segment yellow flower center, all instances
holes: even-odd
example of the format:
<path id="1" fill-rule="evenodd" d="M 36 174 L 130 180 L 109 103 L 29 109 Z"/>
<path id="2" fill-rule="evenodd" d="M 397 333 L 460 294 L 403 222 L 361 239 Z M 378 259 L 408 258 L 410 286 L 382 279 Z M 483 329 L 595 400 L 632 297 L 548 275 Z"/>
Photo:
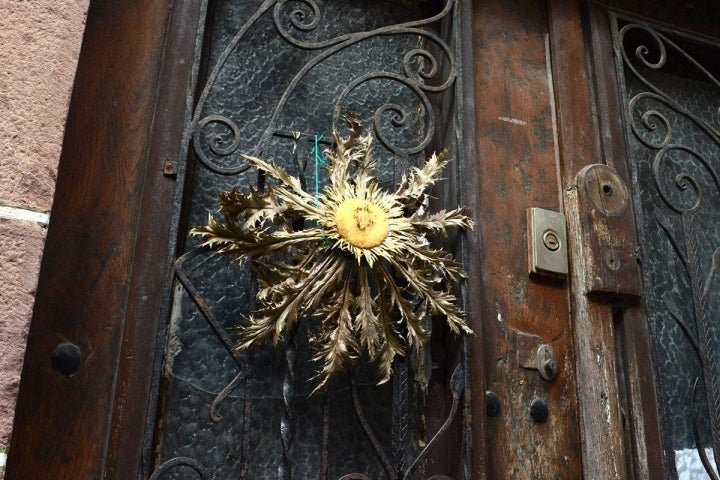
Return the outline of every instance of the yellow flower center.
<path id="1" fill-rule="evenodd" d="M 379 246 L 387 236 L 389 227 L 386 216 L 382 209 L 368 201 L 360 199 L 349 199 L 340 203 L 335 213 L 335 220 L 339 234 L 350 244 L 359 248 L 370 249 Z"/>

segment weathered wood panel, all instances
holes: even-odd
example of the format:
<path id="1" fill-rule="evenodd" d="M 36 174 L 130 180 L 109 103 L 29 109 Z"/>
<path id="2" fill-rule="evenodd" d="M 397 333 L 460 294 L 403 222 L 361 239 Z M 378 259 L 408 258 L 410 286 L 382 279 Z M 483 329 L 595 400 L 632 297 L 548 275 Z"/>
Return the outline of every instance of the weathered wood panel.
<path id="1" fill-rule="evenodd" d="M 476 11 L 476 95 L 480 206 L 477 218 L 482 251 L 481 266 L 483 292 L 481 303 L 488 389 L 498 396 L 501 406 L 500 415 L 488 419 L 488 478 L 582 478 L 581 455 L 575 389 L 574 350 L 568 303 L 567 285 L 564 281 L 533 279 L 528 276 L 526 217 L 526 208 L 536 207 L 561 211 L 553 125 L 553 102 L 546 46 L 547 20 L 545 4 L 531 1 L 498 1 L 481 2 Z M 524 368 L 539 340 L 550 345 L 559 356 L 559 375 L 552 383 L 541 379 L 537 370 Z M 547 401 L 549 415 L 545 423 L 535 423 L 528 410 L 535 398 Z"/>
<path id="2" fill-rule="evenodd" d="M 636 478 L 666 478 L 661 441 L 647 323 L 639 301 L 624 302 L 615 312 L 616 340 L 616 348 L 622 374 L 620 389 L 624 391 L 627 422 L 626 447 L 632 447 L 632 475 Z M 605 7 L 589 4 L 587 21 L 588 38 L 596 97 L 596 105 L 603 162 L 616 169 L 626 185 L 630 185 L 620 102 L 609 18 Z M 625 211 L 622 220 L 625 238 L 631 241 L 630 252 L 624 252 L 634 256 L 637 243 L 633 211 Z M 634 281 L 637 289 L 641 287 L 640 280 L 635 274 L 624 282 Z M 626 283 L 628 289 L 633 289 L 632 285 Z M 631 204 L 627 210 L 634 209 Z"/>

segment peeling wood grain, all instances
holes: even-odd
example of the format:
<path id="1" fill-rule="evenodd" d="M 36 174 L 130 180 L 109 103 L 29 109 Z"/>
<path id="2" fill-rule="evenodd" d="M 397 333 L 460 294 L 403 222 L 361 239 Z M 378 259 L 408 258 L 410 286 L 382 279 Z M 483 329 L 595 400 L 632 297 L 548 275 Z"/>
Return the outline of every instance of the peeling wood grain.
<path id="1" fill-rule="evenodd" d="M 634 228 L 634 216 L 629 193 L 624 181 L 614 169 L 603 164 L 594 164 L 583 167 L 576 179 L 576 199 L 578 203 L 578 226 L 581 232 L 577 240 L 584 243 L 585 259 L 583 288 L 586 295 L 592 295 L 605 300 L 612 300 L 634 299 L 640 296 L 640 277 L 636 257 L 636 242 Z"/>
<path id="2" fill-rule="evenodd" d="M 628 303 L 624 308 L 615 310 L 618 360 L 622 365 L 622 386 L 625 390 L 624 403 L 627 418 L 626 445 L 632 448 L 632 458 L 627 467 L 635 478 L 666 478 L 665 462 L 672 461 L 664 458 L 661 438 L 647 322 L 638 303 Z M 626 184 L 630 184 L 625 146 L 617 77 L 613 67 L 615 60 L 612 44 L 609 18 L 606 7 L 590 4 L 588 10 L 589 45 L 594 73 L 594 82 L 603 159 L 607 165 L 615 169 Z M 624 212 L 627 231 L 635 243 L 634 220 L 629 212 Z M 633 8 L 647 8 L 640 4 L 648 2 L 636 2 Z M 658 12 L 667 10 L 655 8 Z"/>

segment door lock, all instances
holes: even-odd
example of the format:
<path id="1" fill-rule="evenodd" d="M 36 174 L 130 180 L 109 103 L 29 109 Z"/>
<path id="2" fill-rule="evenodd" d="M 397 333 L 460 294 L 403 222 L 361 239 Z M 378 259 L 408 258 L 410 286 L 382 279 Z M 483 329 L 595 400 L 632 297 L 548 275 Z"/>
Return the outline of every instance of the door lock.
<path id="1" fill-rule="evenodd" d="M 565 216 L 561 213 L 539 208 L 529 208 L 527 212 L 528 232 L 528 253 L 529 271 L 531 275 L 563 279 L 568 275 L 567 237 Z"/>
<path id="2" fill-rule="evenodd" d="M 559 239 L 557 233 L 552 230 L 547 230 L 543 235 L 543 243 L 546 248 L 551 251 L 555 251 L 559 249 L 561 244 Z"/>

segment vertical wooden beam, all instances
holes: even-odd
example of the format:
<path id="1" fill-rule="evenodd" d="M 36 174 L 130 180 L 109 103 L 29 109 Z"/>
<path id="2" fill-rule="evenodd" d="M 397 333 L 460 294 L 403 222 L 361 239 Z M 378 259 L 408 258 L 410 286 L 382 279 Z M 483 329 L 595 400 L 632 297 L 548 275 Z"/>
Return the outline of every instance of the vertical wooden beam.
<path id="1" fill-rule="evenodd" d="M 571 266 L 570 280 L 577 381 L 582 435 L 584 478 L 611 479 L 624 479 L 628 477 L 617 377 L 615 345 L 611 305 L 591 300 L 586 294 L 584 286 L 585 282 L 584 259 L 589 253 L 582 239 L 583 232 L 578 199 L 576 176 L 584 166 L 600 162 L 598 135 L 590 86 L 591 73 L 585 46 L 585 37 L 582 26 L 581 4 L 580 0 L 550 0 L 548 4 L 552 58 L 555 83 L 561 165 L 561 179 L 565 192 L 564 202 L 567 216 Z"/>
<path id="2" fill-rule="evenodd" d="M 482 243 L 476 232 L 469 232 L 464 240 L 464 258 L 468 275 L 465 309 L 469 310 L 468 321 L 476 335 L 463 340 L 467 348 L 469 369 L 466 373 L 470 378 L 471 387 L 465 394 L 466 417 L 464 426 L 466 439 L 470 442 L 468 460 L 471 466 L 470 478 L 480 480 L 487 479 L 487 450 L 486 435 L 487 421 L 485 397 L 486 373 L 484 357 L 484 333 L 481 310 L 481 298 L 483 287 L 481 280 Z M 473 216 L 477 216 L 482 211 L 477 184 L 480 175 L 477 148 L 476 125 L 476 104 L 478 100 L 475 73 L 475 58 L 483 54 L 476 40 L 475 32 L 477 9 L 476 2 L 459 1 L 460 45 L 462 70 L 458 73 L 460 85 L 459 92 L 462 97 L 462 106 L 460 126 L 464 140 L 460 148 L 462 169 L 458 180 L 462 201 L 470 210 Z"/>
<path id="3" fill-rule="evenodd" d="M 477 44 L 475 61 L 478 158 L 478 176 L 473 187 L 479 192 L 480 209 L 476 217 L 481 252 L 479 269 L 482 288 L 479 305 L 483 331 L 486 385 L 500 400 L 500 414 L 487 419 L 488 478 L 582 478 L 581 458 L 575 387 L 573 338 L 571 332 L 567 282 L 530 278 L 528 265 L 526 209 L 533 207 L 559 211 L 561 202 L 556 163 L 552 92 L 547 57 L 547 11 L 544 4 L 526 0 L 487 0 L 477 5 L 474 36 Z M 553 381 L 545 381 L 532 367 L 531 359 L 541 343 L 549 344 L 558 354 L 559 374 Z M 545 422 L 535 421 L 529 411 L 534 399 L 546 402 L 549 413 Z"/>
<path id="4" fill-rule="evenodd" d="M 624 379 L 620 387 L 625 389 L 626 415 L 629 427 L 626 433 L 627 447 L 632 447 L 633 475 L 637 478 L 666 478 L 662 445 L 647 320 L 639 301 L 629 303 L 616 310 L 617 343 Z M 596 4 L 589 4 L 587 21 L 593 72 L 603 161 L 615 169 L 627 185 L 631 185 L 622 121 L 621 94 L 618 90 L 618 80 L 612 43 L 612 32 L 607 9 Z M 626 235 L 637 246 L 633 205 L 629 205 L 625 221 Z M 639 288 L 641 280 L 634 278 Z"/>
<path id="5" fill-rule="evenodd" d="M 182 194 L 184 171 L 183 157 L 187 155 L 186 127 L 192 114 L 199 56 L 203 41 L 206 2 L 198 0 L 175 0 L 168 24 L 157 89 L 158 93 L 148 153 L 148 165 L 139 199 L 141 215 L 137 228 L 137 236 L 117 377 L 105 477 L 119 479 L 146 478 L 151 474 L 155 419 L 158 408 L 158 391 L 164 358 L 165 324 L 173 278 L 171 266 L 175 258 L 176 228 Z"/>
<path id="6" fill-rule="evenodd" d="M 170 1 L 139 0 L 91 1 L 59 168 L 57 186 L 21 383 L 12 444 L 6 479 L 102 479 L 109 447 L 110 428 L 118 377 L 118 365 L 137 241 L 146 172 L 162 169 L 162 160 L 148 156 L 165 31 L 171 8 Z M 74 374 L 72 363 L 55 362 L 65 374 L 52 367 L 51 358 L 59 345 L 77 345 L 80 363 Z"/>

